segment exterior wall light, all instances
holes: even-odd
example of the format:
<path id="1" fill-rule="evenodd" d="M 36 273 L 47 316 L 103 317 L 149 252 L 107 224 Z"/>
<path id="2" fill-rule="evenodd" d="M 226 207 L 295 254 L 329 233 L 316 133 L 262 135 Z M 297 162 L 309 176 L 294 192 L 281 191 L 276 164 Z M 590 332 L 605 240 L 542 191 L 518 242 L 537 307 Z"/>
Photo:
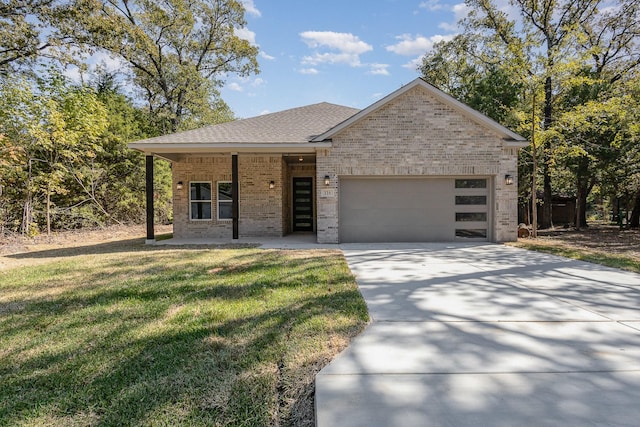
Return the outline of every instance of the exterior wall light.
<path id="1" fill-rule="evenodd" d="M 330 177 L 329 175 L 325 175 L 324 178 L 324 184 L 325 186 L 329 186 L 330 184 Z"/>
<path id="2" fill-rule="evenodd" d="M 183 188 L 183 183 L 182 181 L 178 181 L 176 185 L 176 189 L 178 190 L 182 190 Z"/>
<path id="3" fill-rule="evenodd" d="M 508 185 L 512 185 L 514 183 L 514 179 L 512 175 L 508 174 L 506 175 L 505 176 L 505 184 Z"/>
<path id="4" fill-rule="evenodd" d="M 269 183 L 269 189 L 274 189 L 275 187 L 275 183 L 272 179 Z"/>

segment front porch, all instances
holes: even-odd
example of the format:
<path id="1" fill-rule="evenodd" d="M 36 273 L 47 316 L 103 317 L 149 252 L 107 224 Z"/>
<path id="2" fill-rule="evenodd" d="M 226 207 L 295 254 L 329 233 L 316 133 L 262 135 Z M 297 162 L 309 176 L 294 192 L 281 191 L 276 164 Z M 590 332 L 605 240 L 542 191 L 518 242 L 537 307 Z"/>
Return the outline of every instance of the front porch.
<path id="1" fill-rule="evenodd" d="M 175 239 L 188 240 L 207 239 L 213 241 L 240 240 L 260 238 L 272 239 L 302 232 L 315 239 L 317 218 L 316 195 L 316 152 L 282 153 L 261 153 L 249 152 L 242 153 L 163 154 L 162 157 L 172 162 L 172 177 Z M 153 222 L 149 223 L 149 218 L 153 218 L 153 210 L 147 210 L 148 228 L 147 239 L 150 243 L 154 242 Z M 147 171 L 148 181 L 153 182 L 153 169 Z M 154 200 L 148 198 L 151 207 Z M 154 191 L 148 188 L 148 195 Z"/>

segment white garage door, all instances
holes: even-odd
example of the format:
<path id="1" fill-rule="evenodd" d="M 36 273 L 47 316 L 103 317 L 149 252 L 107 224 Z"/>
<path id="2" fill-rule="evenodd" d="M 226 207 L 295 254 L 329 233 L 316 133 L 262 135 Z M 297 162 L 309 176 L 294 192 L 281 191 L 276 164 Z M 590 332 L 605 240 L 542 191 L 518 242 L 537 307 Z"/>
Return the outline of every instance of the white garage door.
<path id="1" fill-rule="evenodd" d="M 441 178 L 366 178 L 340 177 L 340 199 L 339 234 L 341 242 L 415 242 L 473 240 L 490 240 L 489 179 L 481 177 Z"/>

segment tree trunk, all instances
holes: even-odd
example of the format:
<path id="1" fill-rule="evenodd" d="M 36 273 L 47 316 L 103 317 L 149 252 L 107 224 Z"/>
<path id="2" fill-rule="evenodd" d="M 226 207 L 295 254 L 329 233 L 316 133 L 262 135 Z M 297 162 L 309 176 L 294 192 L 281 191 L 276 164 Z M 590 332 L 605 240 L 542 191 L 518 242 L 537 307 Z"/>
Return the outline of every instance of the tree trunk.
<path id="1" fill-rule="evenodd" d="M 47 232 L 47 236 L 50 236 L 51 232 L 51 199 L 50 197 L 51 193 L 49 189 L 47 190 L 46 201 L 46 218 Z"/>
<path id="2" fill-rule="evenodd" d="M 586 217 L 587 199 L 595 182 L 594 180 L 590 179 L 589 172 L 589 163 L 588 158 L 584 157 L 579 159 L 578 168 L 576 175 L 576 211 L 574 221 L 575 227 L 578 229 L 589 226 L 587 224 Z"/>
<path id="3" fill-rule="evenodd" d="M 543 196 L 542 215 L 540 228 L 549 228 L 553 226 L 552 215 L 552 202 L 551 167 L 550 147 L 544 147 L 543 168 Z M 544 115 L 543 127 L 546 131 L 551 127 L 552 123 L 553 104 L 552 81 L 551 77 L 545 78 Z M 553 67 L 553 62 L 549 57 L 549 67 Z"/>
<path id="4" fill-rule="evenodd" d="M 639 228 L 640 226 L 640 189 L 636 192 L 634 204 L 629 224 L 631 228 Z"/>

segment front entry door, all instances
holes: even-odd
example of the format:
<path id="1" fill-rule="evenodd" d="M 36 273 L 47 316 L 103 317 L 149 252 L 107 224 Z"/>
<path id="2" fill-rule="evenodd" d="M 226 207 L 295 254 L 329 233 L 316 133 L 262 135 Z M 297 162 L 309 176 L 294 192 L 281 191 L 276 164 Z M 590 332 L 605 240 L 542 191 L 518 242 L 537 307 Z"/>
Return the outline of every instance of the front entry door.
<path id="1" fill-rule="evenodd" d="M 293 178 L 293 231 L 313 231 L 313 203 L 312 178 Z"/>

